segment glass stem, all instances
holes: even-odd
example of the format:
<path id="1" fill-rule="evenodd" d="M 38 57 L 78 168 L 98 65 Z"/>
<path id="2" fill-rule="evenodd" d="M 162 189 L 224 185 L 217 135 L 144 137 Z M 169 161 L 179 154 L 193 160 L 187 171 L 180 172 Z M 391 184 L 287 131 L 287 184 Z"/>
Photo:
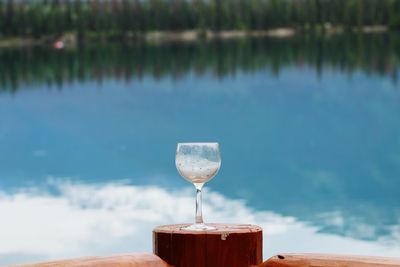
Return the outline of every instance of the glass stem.
<path id="1" fill-rule="evenodd" d="M 196 185 L 196 212 L 195 223 L 198 224 L 203 224 L 202 209 L 202 188 L 203 184 L 199 185 Z"/>

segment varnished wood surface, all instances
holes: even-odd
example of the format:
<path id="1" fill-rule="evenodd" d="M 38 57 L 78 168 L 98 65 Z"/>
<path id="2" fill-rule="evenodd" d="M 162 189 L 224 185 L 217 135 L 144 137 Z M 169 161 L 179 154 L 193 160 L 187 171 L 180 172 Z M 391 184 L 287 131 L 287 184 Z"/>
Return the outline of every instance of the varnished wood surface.
<path id="1" fill-rule="evenodd" d="M 127 255 L 121 255 L 106 257 L 90 257 L 56 261 L 42 263 L 23 265 L 13 265 L 20 267 L 96 267 L 94 266 L 101 267 L 171 267 L 157 256 L 153 254 L 147 253 L 134 253 Z"/>
<path id="2" fill-rule="evenodd" d="M 219 267 L 223 266 L 236 267 L 248 267 L 251 265 L 256 265 L 262 263 L 262 229 L 258 226 L 246 224 L 210 224 L 218 229 L 210 231 L 190 231 L 180 229 L 188 224 L 178 224 L 176 225 L 166 225 L 155 228 L 153 232 L 153 237 L 154 253 L 171 265 L 178 267 Z"/>
<path id="3" fill-rule="evenodd" d="M 332 255 L 326 254 L 283 254 L 277 255 L 271 258 L 262 264 L 257 267 L 392 267 L 396 266 L 400 267 L 400 258 L 371 257 L 365 256 Z M 399 255 L 400 257 L 400 250 Z"/>
<path id="4" fill-rule="evenodd" d="M 400 258 L 373 257 L 363 256 L 333 255 L 325 254 L 280 254 L 270 258 L 269 260 L 259 265 L 254 265 L 251 267 L 336 267 L 391 267 L 400 266 Z M 25 267 L 96 267 L 94 266 L 104 267 L 172 267 L 153 254 L 145 253 L 134 253 L 134 254 L 104 257 L 90 257 L 41 263 L 22 265 L 14 265 L 12 266 Z M 218 266 L 232 266 L 224 264 Z M 206 265 L 211 267 L 214 265 Z"/>
<path id="5" fill-rule="evenodd" d="M 163 225 L 159 226 L 154 229 L 153 232 L 166 233 L 190 234 L 200 234 L 217 235 L 233 233 L 247 233 L 258 232 L 262 231 L 262 228 L 258 226 L 249 224 L 215 224 L 211 223 L 206 225 L 214 226 L 217 230 L 199 231 L 194 231 L 182 230 L 182 228 L 190 224 L 183 224 Z"/>

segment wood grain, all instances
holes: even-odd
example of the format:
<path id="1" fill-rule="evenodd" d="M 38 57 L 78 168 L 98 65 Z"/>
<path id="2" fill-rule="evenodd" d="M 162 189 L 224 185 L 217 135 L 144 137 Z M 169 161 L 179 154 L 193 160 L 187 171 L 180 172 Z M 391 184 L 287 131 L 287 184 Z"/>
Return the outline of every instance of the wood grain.
<path id="1" fill-rule="evenodd" d="M 15 265 L 13 266 L 26 267 L 96 267 L 94 266 L 101 267 L 171 267 L 157 256 L 153 254 L 147 253 L 134 253 L 127 255 L 121 255 L 106 257 L 90 257 L 56 261 L 42 263 L 23 265 Z"/>
<path id="2" fill-rule="evenodd" d="M 262 230 L 259 226 L 244 224 L 209 224 L 217 228 L 217 230 L 207 231 L 191 231 L 181 230 L 182 227 L 187 226 L 187 224 L 179 224 L 177 225 L 166 225 L 155 228 L 153 232 L 153 237 L 154 253 L 168 263 L 176 267 L 218 267 L 222 266 L 237 267 L 248 267 L 251 265 L 256 265 L 262 263 Z"/>
<path id="3" fill-rule="evenodd" d="M 326 254 L 309 254 L 283 254 L 277 255 L 269 259 L 257 267 L 389 267 L 400 266 L 400 258 L 371 257 L 365 256 L 332 255 Z M 400 257 L 400 251 L 399 254 Z"/>

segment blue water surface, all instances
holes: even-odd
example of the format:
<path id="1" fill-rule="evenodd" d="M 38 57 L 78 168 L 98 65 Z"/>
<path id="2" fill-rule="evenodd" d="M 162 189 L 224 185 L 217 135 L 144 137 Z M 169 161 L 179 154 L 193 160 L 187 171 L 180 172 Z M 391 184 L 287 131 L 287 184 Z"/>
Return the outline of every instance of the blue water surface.
<path id="1" fill-rule="evenodd" d="M 0 98 L 0 264 L 31 262 L 89 255 L 107 255 L 137 251 L 151 251 L 151 229 L 157 225 L 192 221 L 194 214 L 194 189 L 176 171 L 174 161 L 176 143 L 184 141 L 218 141 L 222 151 L 222 167 L 217 176 L 205 186 L 205 219 L 209 222 L 254 223 L 264 227 L 264 258 L 283 252 L 314 252 L 393 256 L 400 255 L 400 86 L 393 76 L 366 71 L 356 65 L 351 72 L 330 65 L 317 69 L 313 64 L 293 62 L 280 66 L 277 73 L 269 64 L 250 71 L 240 69 L 220 76 L 207 66 L 200 74 L 191 68 L 178 77 L 168 74 L 157 77 L 150 73 L 128 79 L 111 74 L 100 81 L 94 77 L 84 80 L 74 79 L 60 84 L 32 81 L 23 83 L 14 92 L 2 91 Z M 397 66 L 392 74 L 400 74 Z"/>

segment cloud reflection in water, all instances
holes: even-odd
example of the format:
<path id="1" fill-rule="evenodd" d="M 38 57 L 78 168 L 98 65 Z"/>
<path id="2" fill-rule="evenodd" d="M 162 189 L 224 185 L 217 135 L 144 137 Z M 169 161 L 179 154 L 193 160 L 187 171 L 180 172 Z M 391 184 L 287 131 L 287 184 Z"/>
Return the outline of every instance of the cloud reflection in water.
<path id="1" fill-rule="evenodd" d="M 11 193 L 0 190 L 0 264 L 28 262 L 88 255 L 107 255 L 126 252 L 151 251 L 151 231 L 156 225 L 173 223 L 192 222 L 194 210 L 193 190 L 189 187 L 181 191 L 171 191 L 155 186 L 138 186 L 121 183 L 87 184 L 72 183 L 62 179 L 49 179 L 47 188 L 29 188 Z M 253 223 L 262 226 L 264 230 L 264 259 L 279 252 L 324 252 L 395 256 L 400 250 L 399 242 L 390 245 L 383 242 L 366 241 L 329 234 L 320 233 L 318 227 L 308 225 L 293 218 L 266 211 L 254 211 L 241 200 L 228 199 L 219 193 L 207 191 L 204 200 L 205 221 L 237 223 Z M 332 221 L 340 222 L 340 218 L 332 217 Z"/>

